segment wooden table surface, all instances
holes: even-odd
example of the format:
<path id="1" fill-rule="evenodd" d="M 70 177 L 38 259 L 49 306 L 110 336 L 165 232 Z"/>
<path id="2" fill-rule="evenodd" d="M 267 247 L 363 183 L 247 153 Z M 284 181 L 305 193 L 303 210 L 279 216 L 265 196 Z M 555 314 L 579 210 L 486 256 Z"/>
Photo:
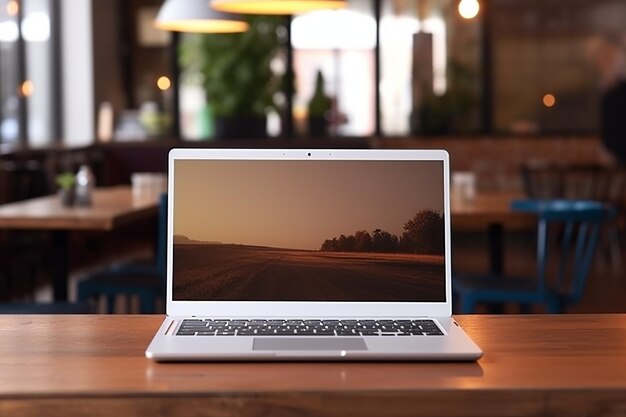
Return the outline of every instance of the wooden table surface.
<path id="1" fill-rule="evenodd" d="M 459 316 L 457 320 L 486 353 L 478 363 L 220 363 L 162 364 L 152 363 L 143 356 L 145 348 L 162 320 L 162 316 L 0 316 L 0 416 L 154 416 L 165 415 L 188 416 L 349 416 L 571 416 L 602 417 L 626 415 L 626 315 L 563 315 L 559 316 Z"/>
<path id="2" fill-rule="evenodd" d="M 148 195 L 141 197 L 133 196 L 130 186 L 120 186 L 116 187 L 95 189 L 92 206 L 86 207 L 63 207 L 58 196 L 53 195 L 7 204 L 0 206 L 0 228 L 52 230 L 58 229 L 67 230 L 80 230 L 109 231 L 121 225 L 157 213 L 157 195 Z"/>
<path id="3" fill-rule="evenodd" d="M 7 204 L 0 206 L 0 227 L 20 229 L 110 230 L 118 225 L 149 213 L 156 213 L 157 200 L 156 196 L 134 197 L 129 186 L 120 186 L 116 187 L 96 189 L 94 195 L 94 204 L 90 207 L 63 207 L 58 197 L 53 195 Z M 520 193 L 513 192 L 479 193 L 471 200 L 451 199 L 452 228 L 477 230 L 486 224 L 497 222 L 514 226 L 520 223 L 526 225 L 535 218 L 524 213 L 513 213 L 509 207 L 512 200 L 524 197 Z"/>
<path id="4" fill-rule="evenodd" d="M 456 198 L 451 198 L 451 226 L 454 231 L 484 231 L 489 225 L 498 224 L 504 227 L 508 230 L 532 230 L 536 223 L 536 216 L 528 213 L 515 212 L 511 208 L 511 202 L 517 199 L 525 199 L 524 195 L 518 192 L 478 192 L 474 198 L 467 200 L 463 200 Z"/>

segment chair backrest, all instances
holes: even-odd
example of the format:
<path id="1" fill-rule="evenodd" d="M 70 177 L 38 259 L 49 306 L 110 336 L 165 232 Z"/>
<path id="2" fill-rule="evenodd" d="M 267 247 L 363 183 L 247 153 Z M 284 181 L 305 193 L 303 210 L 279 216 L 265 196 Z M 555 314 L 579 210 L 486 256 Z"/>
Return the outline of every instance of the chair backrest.
<path id="1" fill-rule="evenodd" d="M 526 163 L 522 168 L 522 178 L 526 197 L 534 199 L 563 199 L 594 200 L 611 203 L 617 205 L 622 205 L 624 196 L 623 192 L 626 187 L 626 169 L 599 165 L 557 165 L 535 163 Z"/>
<path id="2" fill-rule="evenodd" d="M 18 201 L 41 196 L 48 194 L 48 189 L 45 168 L 41 162 L 34 160 L 27 160 L 23 161 L 0 161 L 0 192 L 0 203 Z"/>
<path id="3" fill-rule="evenodd" d="M 165 292 L 166 284 L 166 273 L 167 251 L 167 233 L 168 211 L 167 209 L 168 205 L 168 197 L 166 193 L 163 193 L 160 197 L 159 202 L 158 223 L 157 240 L 156 263 L 159 274 L 162 281 L 163 289 Z"/>
<path id="4" fill-rule="evenodd" d="M 578 200 L 519 200 L 512 203 L 512 209 L 516 211 L 535 213 L 538 217 L 537 240 L 537 283 L 540 290 L 545 293 L 549 290 L 554 290 L 561 294 L 567 304 L 574 304 L 582 298 L 587 278 L 592 262 L 600 231 L 604 222 L 612 215 L 612 208 L 599 202 Z M 550 286 L 549 279 L 549 266 L 556 267 L 556 274 Z M 559 246 L 550 245 L 550 231 L 559 239 Z M 549 257 L 552 250 L 556 252 L 555 256 Z"/>

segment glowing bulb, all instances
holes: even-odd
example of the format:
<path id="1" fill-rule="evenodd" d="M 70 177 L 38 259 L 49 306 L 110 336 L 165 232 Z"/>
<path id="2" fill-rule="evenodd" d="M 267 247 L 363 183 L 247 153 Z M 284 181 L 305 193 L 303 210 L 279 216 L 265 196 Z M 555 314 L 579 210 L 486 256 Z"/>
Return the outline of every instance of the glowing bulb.
<path id="1" fill-rule="evenodd" d="M 344 9 L 349 1 L 343 0 L 212 0 L 211 5 L 214 9 L 224 12 L 236 13 L 253 14 L 284 15 L 290 15 L 326 9 Z"/>
<path id="2" fill-rule="evenodd" d="M 478 0 L 462 0 L 459 2 L 458 9 L 459 13 L 463 18 L 467 19 L 471 19 L 475 18 L 478 14 L 480 10 L 480 5 Z"/>
<path id="3" fill-rule="evenodd" d="M 549 108 L 553 107 L 556 103 L 556 99 L 554 95 L 548 93 L 543 96 L 543 100 L 542 100 L 545 107 Z"/>
<path id="4" fill-rule="evenodd" d="M 164 91 L 168 90 L 171 86 L 171 82 L 169 78 L 165 76 L 161 76 L 157 81 L 157 85 L 160 90 Z"/>
<path id="5" fill-rule="evenodd" d="M 34 91 L 34 85 L 32 81 L 28 80 L 25 80 L 21 85 L 20 90 L 23 97 L 28 97 L 32 95 Z"/>
<path id="6" fill-rule="evenodd" d="M 12 0 L 7 3 L 6 7 L 7 13 L 10 16 L 17 16 L 19 12 L 19 4 L 16 0 Z"/>

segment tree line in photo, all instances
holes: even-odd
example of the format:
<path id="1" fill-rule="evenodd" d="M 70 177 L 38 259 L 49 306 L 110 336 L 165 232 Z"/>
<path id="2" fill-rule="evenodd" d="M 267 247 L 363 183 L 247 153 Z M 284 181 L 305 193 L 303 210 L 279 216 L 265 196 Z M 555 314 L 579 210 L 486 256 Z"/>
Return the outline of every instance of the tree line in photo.
<path id="1" fill-rule="evenodd" d="M 358 231 L 348 236 L 343 235 L 330 239 L 326 239 L 319 250 L 327 252 L 363 252 L 386 253 L 400 253 L 438 255 L 444 255 L 444 221 L 442 216 L 439 212 L 431 210 L 424 210 L 417 213 L 412 219 L 404 224 L 402 236 L 397 236 L 380 229 L 375 229 L 371 234 L 365 230 Z"/>

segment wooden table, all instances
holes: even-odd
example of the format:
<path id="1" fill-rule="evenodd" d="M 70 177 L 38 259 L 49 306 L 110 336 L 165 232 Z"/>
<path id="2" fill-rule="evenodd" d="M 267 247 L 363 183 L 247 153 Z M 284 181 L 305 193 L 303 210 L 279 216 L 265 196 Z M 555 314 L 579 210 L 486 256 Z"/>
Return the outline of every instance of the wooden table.
<path id="1" fill-rule="evenodd" d="M 157 195 L 134 196 L 129 186 L 118 187 L 96 189 L 93 196 L 93 204 L 89 207 L 65 207 L 61 205 L 59 197 L 55 195 L 21 201 L 0 206 L 0 228 L 13 229 L 48 230 L 52 231 L 53 237 L 53 263 L 52 268 L 54 301 L 67 301 L 68 254 L 68 232 L 73 231 L 110 231 L 122 225 L 157 214 Z"/>
<path id="2" fill-rule="evenodd" d="M 522 193 L 516 192 L 479 192 L 474 198 L 466 200 L 455 198 L 451 198 L 451 206 L 452 228 L 459 231 L 471 231 L 484 230 L 484 228 L 492 224 L 500 224 L 514 230 L 525 229 L 530 225 L 535 225 L 535 217 L 526 213 L 516 212 L 511 209 L 511 202 L 515 200 L 527 198 Z"/>
<path id="3" fill-rule="evenodd" d="M 489 193 L 483 192 L 477 194 L 474 198 L 467 200 L 451 199 L 451 224 L 453 232 L 482 231 L 486 230 L 488 234 L 489 257 L 490 273 L 494 275 L 501 275 L 504 271 L 504 229 L 511 230 L 532 230 L 536 225 L 536 216 L 529 213 L 516 212 L 511 209 L 511 201 L 526 198 L 523 194 L 516 192 L 495 192 Z"/>
<path id="4" fill-rule="evenodd" d="M 461 316 L 456 319 L 486 352 L 478 363 L 234 363 L 156 364 L 144 358 L 144 350 L 163 318 L 158 316 L 0 316 L 0 416 L 161 416 L 326 416 L 330 417 L 483 416 L 551 416 L 622 417 L 626 415 L 626 315 Z"/>

